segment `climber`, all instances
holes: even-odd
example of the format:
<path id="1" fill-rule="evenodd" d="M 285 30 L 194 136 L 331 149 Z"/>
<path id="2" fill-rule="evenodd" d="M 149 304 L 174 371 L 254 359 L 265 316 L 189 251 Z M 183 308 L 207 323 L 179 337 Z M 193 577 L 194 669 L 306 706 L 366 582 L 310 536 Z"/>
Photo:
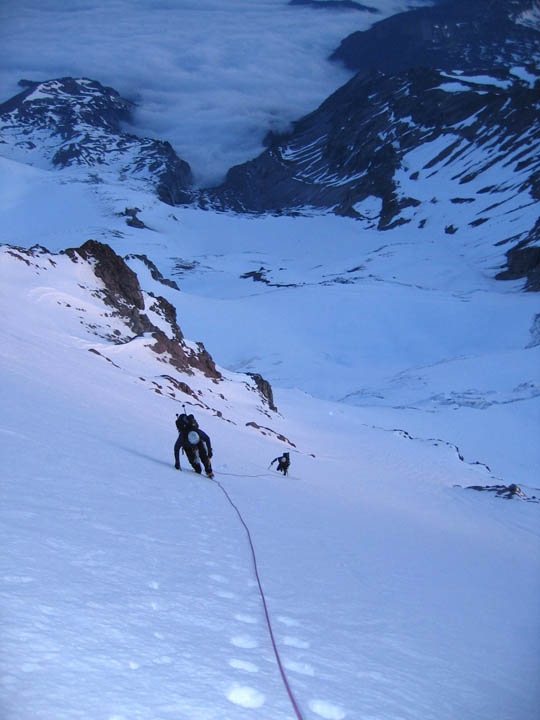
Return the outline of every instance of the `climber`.
<path id="1" fill-rule="evenodd" d="M 282 472 L 285 477 L 288 473 L 288 469 L 290 465 L 290 461 L 289 452 L 283 452 L 285 453 L 281 456 L 274 458 L 270 464 L 269 468 L 276 462 L 278 463 L 276 470 Z"/>
<path id="2" fill-rule="evenodd" d="M 181 449 L 184 451 L 194 471 L 199 474 L 201 473 L 201 461 L 206 473 L 209 478 L 213 478 L 213 472 L 210 460 L 213 454 L 210 440 L 207 434 L 199 428 L 198 424 L 194 416 L 184 413 L 176 417 L 176 425 L 179 433 L 174 448 L 175 468 L 181 471 L 179 455 Z"/>

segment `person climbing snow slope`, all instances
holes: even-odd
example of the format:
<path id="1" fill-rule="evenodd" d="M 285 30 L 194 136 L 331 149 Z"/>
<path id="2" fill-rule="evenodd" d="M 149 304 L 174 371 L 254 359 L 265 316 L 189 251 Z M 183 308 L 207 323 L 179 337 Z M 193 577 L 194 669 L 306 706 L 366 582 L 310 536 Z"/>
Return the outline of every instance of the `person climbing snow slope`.
<path id="1" fill-rule="evenodd" d="M 278 463 L 276 470 L 282 472 L 286 476 L 288 472 L 288 469 L 290 465 L 290 461 L 289 452 L 283 452 L 285 453 L 281 456 L 274 458 L 270 464 L 270 468 L 276 461 Z"/>
<path id="2" fill-rule="evenodd" d="M 181 471 L 179 454 L 181 449 L 184 451 L 192 467 L 196 473 L 201 473 L 201 462 L 204 467 L 206 474 L 209 478 L 213 478 L 213 472 L 210 460 L 213 454 L 210 438 L 204 431 L 200 429 L 196 420 L 193 415 L 188 415 L 184 414 L 178 416 L 176 420 L 176 425 L 179 432 L 174 448 L 175 468 Z"/>

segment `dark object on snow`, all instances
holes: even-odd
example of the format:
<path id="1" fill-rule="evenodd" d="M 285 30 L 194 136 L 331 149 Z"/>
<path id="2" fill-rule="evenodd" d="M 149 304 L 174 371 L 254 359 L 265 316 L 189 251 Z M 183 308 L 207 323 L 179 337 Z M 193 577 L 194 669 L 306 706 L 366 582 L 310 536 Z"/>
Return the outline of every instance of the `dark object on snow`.
<path id="1" fill-rule="evenodd" d="M 184 413 L 176 417 L 176 424 L 179 434 L 174 447 L 175 468 L 181 470 L 179 455 L 181 450 L 185 453 L 194 471 L 199 474 L 201 473 L 201 461 L 208 477 L 213 479 L 213 472 L 210 460 L 213 454 L 210 440 L 208 435 L 200 429 L 194 416 Z"/>
<path id="2" fill-rule="evenodd" d="M 466 487 L 465 489 L 471 489 L 479 491 L 484 491 L 493 492 L 498 496 L 506 499 L 510 499 L 516 496 L 529 502 L 539 502 L 535 495 L 530 498 L 522 491 L 520 487 L 515 484 L 511 484 L 509 485 L 479 486 L 475 485 Z"/>
<path id="3" fill-rule="evenodd" d="M 286 452 L 281 456 L 274 458 L 270 464 L 270 468 L 277 461 L 277 471 L 283 472 L 285 477 L 288 473 L 288 469 L 290 465 L 290 461 L 289 452 Z"/>

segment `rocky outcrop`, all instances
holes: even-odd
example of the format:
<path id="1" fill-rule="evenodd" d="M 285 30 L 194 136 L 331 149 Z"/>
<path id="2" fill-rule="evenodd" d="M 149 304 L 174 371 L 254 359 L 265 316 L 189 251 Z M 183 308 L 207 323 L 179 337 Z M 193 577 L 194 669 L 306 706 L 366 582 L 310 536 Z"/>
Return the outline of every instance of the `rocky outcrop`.
<path id="1" fill-rule="evenodd" d="M 127 260 L 132 259 L 140 260 L 149 270 L 151 275 L 154 280 L 166 286 L 179 290 L 177 283 L 174 280 L 164 277 L 153 262 L 144 254 L 131 254 L 126 257 Z"/>
<path id="2" fill-rule="evenodd" d="M 529 342 L 526 347 L 528 348 L 537 347 L 540 343 L 540 313 L 537 313 L 534 318 L 531 327 L 529 331 L 531 338 Z"/>
<path id="3" fill-rule="evenodd" d="M 127 225 L 136 229 L 146 229 L 147 227 L 143 221 L 138 217 L 138 213 L 141 212 L 139 208 L 135 207 L 133 208 L 126 208 L 121 215 L 125 217 Z"/>
<path id="4" fill-rule="evenodd" d="M 274 403 L 273 394 L 272 388 L 269 382 L 263 378 L 260 374 L 254 373 L 246 373 L 251 377 L 252 377 L 259 392 L 263 399 L 267 402 L 268 406 L 273 412 L 277 412 L 277 408 Z"/>
<path id="5" fill-rule="evenodd" d="M 525 289 L 529 291 L 540 291 L 540 217 L 530 233 L 524 239 L 520 241 L 506 253 L 507 263 L 507 267 L 496 275 L 497 279 L 504 280 L 509 280 L 526 279 Z"/>
<path id="6" fill-rule="evenodd" d="M 191 197 L 192 174 L 189 165 L 178 157 L 168 142 L 138 137 L 122 130 L 131 117 L 133 105 L 114 90 L 90 79 L 67 77 L 44 82 L 20 81 L 24 91 L 0 105 L 0 127 L 2 138 L 2 152 L 6 157 L 25 158 L 30 164 L 47 165 L 59 169 L 78 167 L 92 170 L 92 178 L 96 183 L 104 173 L 111 173 L 120 178 L 130 177 L 151 184 L 162 201 L 173 205 L 190 201 Z"/>
<path id="7" fill-rule="evenodd" d="M 297 446 L 281 433 L 278 432 L 268 427 L 259 425 L 257 422 L 252 421 L 246 423 L 246 427 L 251 427 L 259 431 L 263 435 L 268 435 L 277 439 L 289 445 L 294 448 Z"/>
<path id="8" fill-rule="evenodd" d="M 74 262 L 86 262 L 91 264 L 95 275 L 101 280 L 103 287 L 95 291 L 106 304 L 114 309 L 114 314 L 121 318 L 135 335 L 150 334 L 154 341 L 149 347 L 165 361 L 180 371 L 189 374 L 199 371 L 216 382 L 222 378 L 212 358 L 201 343 L 186 343 L 177 321 L 176 308 L 164 298 L 152 296 L 152 303 L 148 309 L 136 274 L 129 267 L 124 260 L 107 245 L 90 239 L 80 247 L 68 249 L 63 252 Z M 149 311 L 156 314 L 166 322 L 170 329 L 170 336 L 148 318 Z M 120 344 L 126 341 L 122 337 L 115 341 Z"/>
<path id="9" fill-rule="evenodd" d="M 380 12 L 378 9 L 371 6 L 367 6 L 357 2 L 354 0 L 289 0 L 289 5 L 294 6 L 308 6 L 313 8 L 333 11 L 342 9 L 353 10 L 375 14 Z"/>
<path id="10" fill-rule="evenodd" d="M 198 343 L 198 350 L 196 351 L 188 347 L 183 343 L 169 337 L 160 329 L 154 328 L 152 334 L 156 344 L 150 346 L 155 353 L 161 356 L 165 356 L 167 362 L 181 372 L 192 374 L 194 370 L 200 371 L 207 377 L 217 381 L 221 379 L 222 375 L 217 369 L 213 360 L 202 344 Z"/>
<path id="11" fill-rule="evenodd" d="M 516 484 L 511 484 L 507 486 L 503 485 L 481 486 L 476 485 L 467 487 L 464 489 L 472 489 L 481 492 L 489 492 L 494 493 L 496 497 L 507 499 L 517 498 L 529 502 L 540 502 L 535 495 L 528 497 L 524 491 Z"/>
<path id="12" fill-rule="evenodd" d="M 97 296 L 107 305 L 113 308 L 113 315 L 122 319 L 134 335 L 130 337 L 117 336 L 107 333 L 106 338 L 117 344 L 123 344 L 140 335 L 150 336 L 153 341 L 147 346 L 159 356 L 160 360 L 170 365 L 182 373 L 189 375 L 199 372 L 214 382 L 220 382 L 223 378 L 213 359 L 201 342 L 187 342 L 177 322 L 177 315 L 175 307 L 163 297 L 142 292 L 137 275 L 108 245 L 89 239 L 81 247 L 68 249 L 62 252 L 75 263 L 82 262 L 90 264 L 96 277 L 101 281 L 102 287 L 93 290 L 93 294 Z M 264 406 L 270 410 L 276 412 L 271 384 L 258 374 L 248 373 L 253 381 L 253 387 L 246 383 L 249 390 L 257 392 Z M 159 316 L 159 327 L 149 317 Z M 147 263 L 154 265 L 143 256 Z M 162 326 L 170 328 L 166 332 Z"/>
<path id="13" fill-rule="evenodd" d="M 492 71 L 496 66 L 536 63 L 540 60 L 540 28 L 534 23 L 536 0 L 448 0 L 434 5 L 397 14 L 380 21 L 366 31 L 354 33 L 345 38 L 331 56 L 332 60 L 340 61 L 354 71 L 378 70 L 387 73 L 395 73 L 414 67 L 429 67 L 451 71 L 458 69 L 469 71 Z"/>
<path id="14" fill-rule="evenodd" d="M 121 311 L 127 307 L 132 307 L 139 311 L 144 309 L 144 300 L 137 276 L 127 265 L 122 258 L 115 253 L 110 246 L 94 240 L 89 240 L 78 248 L 70 248 L 63 251 L 76 263 L 79 257 L 93 264 L 95 274 L 103 283 L 105 287 L 104 296 L 106 302 Z"/>

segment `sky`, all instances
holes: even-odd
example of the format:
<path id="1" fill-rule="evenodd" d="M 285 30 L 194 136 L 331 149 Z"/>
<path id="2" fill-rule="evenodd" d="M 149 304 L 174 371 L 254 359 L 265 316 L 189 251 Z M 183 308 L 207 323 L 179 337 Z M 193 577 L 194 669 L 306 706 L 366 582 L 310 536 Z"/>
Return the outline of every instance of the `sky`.
<path id="1" fill-rule="evenodd" d="M 85 76 L 116 89 L 121 95 L 136 103 L 132 132 L 169 141 L 181 157 L 190 163 L 197 184 L 210 185 L 220 181 L 231 166 L 248 160 L 262 152 L 264 135 L 270 130 L 285 130 L 293 120 L 315 109 L 323 100 L 351 77 L 351 72 L 326 60 L 344 37 L 408 6 L 426 4 L 421 0 L 415 3 L 398 0 L 375 0 L 368 4 L 381 10 L 377 15 L 351 10 L 330 11 L 303 7 L 289 7 L 287 0 L 110 0 L 4 0 L 0 5 L 0 102 L 21 91 L 17 84 L 20 79 L 43 80 L 67 76 Z"/>

